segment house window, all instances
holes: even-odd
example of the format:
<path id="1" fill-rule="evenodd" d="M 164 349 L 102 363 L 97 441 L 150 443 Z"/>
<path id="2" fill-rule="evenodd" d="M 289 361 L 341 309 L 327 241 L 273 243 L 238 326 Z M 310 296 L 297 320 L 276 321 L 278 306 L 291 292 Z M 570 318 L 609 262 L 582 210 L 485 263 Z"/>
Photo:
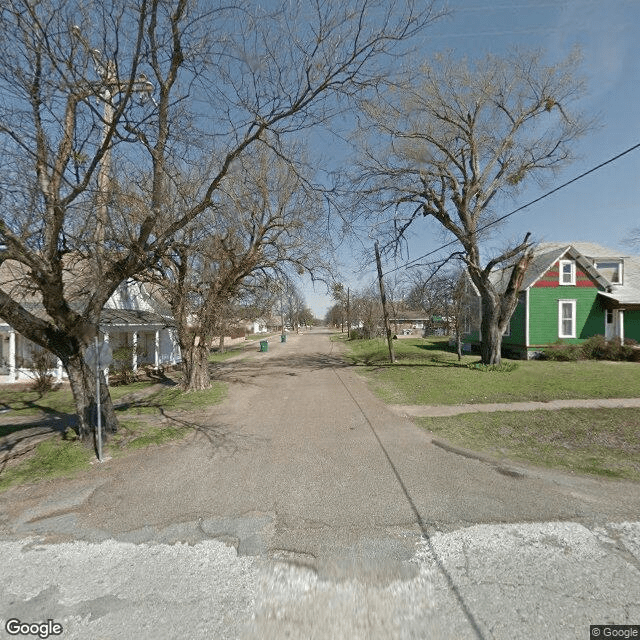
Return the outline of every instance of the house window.
<path id="1" fill-rule="evenodd" d="M 611 260 L 606 260 L 604 261 L 596 261 L 595 264 L 596 269 L 612 284 L 623 284 L 623 266 L 621 261 Z"/>
<path id="2" fill-rule="evenodd" d="M 576 277 L 575 262 L 571 260 L 559 260 L 560 274 L 559 285 L 575 285 L 576 281 Z"/>
<path id="3" fill-rule="evenodd" d="M 576 338 L 576 300 L 559 300 L 558 331 L 559 338 Z"/>
<path id="4" fill-rule="evenodd" d="M 505 330 L 502 335 L 504 336 L 502 337 L 510 337 L 511 335 L 511 322 L 509 321 Z"/>

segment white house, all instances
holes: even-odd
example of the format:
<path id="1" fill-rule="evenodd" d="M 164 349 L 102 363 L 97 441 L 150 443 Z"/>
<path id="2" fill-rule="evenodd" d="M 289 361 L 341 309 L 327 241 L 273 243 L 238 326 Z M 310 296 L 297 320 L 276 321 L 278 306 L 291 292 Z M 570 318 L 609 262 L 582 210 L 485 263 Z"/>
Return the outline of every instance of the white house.
<path id="1" fill-rule="evenodd" d="M 181 358 L 173 319 L 168 309 L 157 296 L 150 295 L 144 285 L 132 279 L 121 284 L 105 305 L 100 320 L 100 328 L 101 338 L 110 342 L 114 351 L 122 347 L 131 348 L 132 367 L 135 372 L 140 366 L 147 365 L 158 368 L 179 363 Z M 42 349 L 22 336 L 7 323 L 0 319 L 0 383 L 8 383 L 28 380 L 33 378 L 31 367 L 33 354 Z M 59 360 L 54 374 L 58 380 L 62 380 L 66 375 Z M 24 302 L 25 306 L 38 307 L 38 302 L 28 303 Z"/>

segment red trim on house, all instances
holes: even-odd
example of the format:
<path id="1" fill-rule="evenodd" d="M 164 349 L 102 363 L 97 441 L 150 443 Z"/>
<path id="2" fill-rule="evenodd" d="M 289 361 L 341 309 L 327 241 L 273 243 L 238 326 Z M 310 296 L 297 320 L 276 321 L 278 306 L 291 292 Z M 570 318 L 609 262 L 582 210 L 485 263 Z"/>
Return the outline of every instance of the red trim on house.
<path id="1" fill-rule="evenodd" d="M 581 287 L 593 288 L 597 288 L 597 285 L 588 275 L 578 271 L 576 277 L 576 286 Z"/>
<path id="2" fill-rule="evenodd" d="M 533 285 L 534 288 L 549 288 L 573 286 L 575 285 L 560 285 L 559 279 L 560 277 L 558 261 L 550 267 L 544 275 L 537 281 Z M 576 269 L 576 281 L 575 286 L 586 288 L 598 288 L 597 283 L 587 274 L 579 269 Z"/>

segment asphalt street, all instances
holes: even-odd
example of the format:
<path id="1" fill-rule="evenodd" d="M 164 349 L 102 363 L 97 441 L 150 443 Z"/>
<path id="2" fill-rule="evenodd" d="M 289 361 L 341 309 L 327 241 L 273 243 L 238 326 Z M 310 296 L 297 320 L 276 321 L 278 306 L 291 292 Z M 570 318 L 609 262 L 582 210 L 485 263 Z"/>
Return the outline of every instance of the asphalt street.
<path id="1" fill-rule="evenodd" d="M 606 481 L 474 458 L 437 446 L 407 418 L 391 411 L 371 394 L 355 368 L 346 366 L 327 333 L 317 331 L 289 337 L 287 343 L 270 342 L 269 351 L 219 365 L 215 374 L 230 383 L 227 401 L 189 420 L 192 430 L 186 440 L 98 464 L 79 477 L 13 489 L 0 495 L 0 638 L 9 637 L 5 621 L 39 622 L 51 619 L 63 626 L 61 638 L 589 638 L 589 624 L 640 624 L 640 485 Z M 174 412 L 173 419 L 186 422 L 186 416 Z"/>

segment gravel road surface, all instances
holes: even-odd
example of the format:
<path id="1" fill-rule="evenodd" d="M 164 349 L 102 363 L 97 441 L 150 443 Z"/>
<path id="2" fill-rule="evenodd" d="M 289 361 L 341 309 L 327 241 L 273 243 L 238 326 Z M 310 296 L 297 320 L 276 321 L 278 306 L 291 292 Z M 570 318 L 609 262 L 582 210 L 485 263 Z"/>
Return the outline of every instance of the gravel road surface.
<path id="1" fill-rule="evenodd" d="M 9 638 L 6 620 L 34 623 L 50 620 L 63 626 L 60 638 L 190 638 L 480 638 L 589 638 L 589 624 L 640 624 L 640 485 L 632 483 L 603 481 L 465 456 L 433 444 L 429 435 L 375 399 L 353 367 L 346 366 L 327 333 L 317 330 L 269 344 L 269 351 L 218 365 L 216 374 L 231 385 L 227 401 L 195 417 L 174 413 L 173 418 L 191 423 L 192 433 L 183 441 L 98 464 L 76 478 L 12 489 L 0 495 L 0 638 Z"/>

